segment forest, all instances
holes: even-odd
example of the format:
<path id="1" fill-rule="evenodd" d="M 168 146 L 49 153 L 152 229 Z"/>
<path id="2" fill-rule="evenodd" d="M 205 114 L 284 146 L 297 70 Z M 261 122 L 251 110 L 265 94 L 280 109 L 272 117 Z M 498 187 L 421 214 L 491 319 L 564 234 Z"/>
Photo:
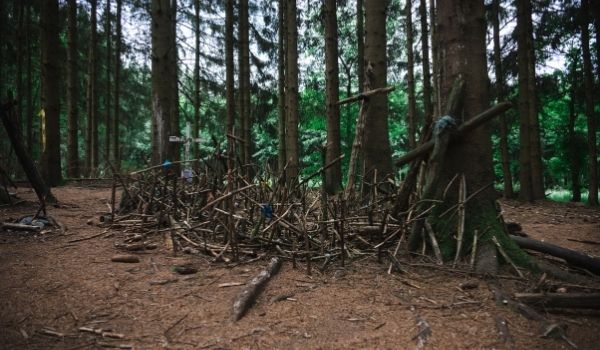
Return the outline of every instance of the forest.
<path id="1" fill-rule="evenodd" d="M 374 70 L 373 87 L 394 86 L 395 90 L 373 99 L 371 113 L 380 116 L 366 129 L 365 158 L 399 180 L 407 170 L 390 164 L 416 146 L 428 124 L 441 115 L 443 61 L 435 9 L 426 2 L 390 1 L 385 12 L 369 16 L 371 9 L 360 1 L 343 1 L 315 7 L 301 0 L 286 21 L 285 3 L 270 1 L 239 1 L 238 5 L 217 1 L 121 1 L 3 2 L 1 11 L 0 88 L 3 103 L 14 103 L 12 111 L 28 150 L 51 186 L 70 178 L 109 176 L 111 162 L 117 169 L 130 170 L 183 156 L 183 147 L 173 146 L 161 151 L 156 122 L 158 107 L 166 112 L 164 141 L 169 135 L 181 136 L 188 122 L 192 126 L 194 158 L 206 157 L 225 144 L 230 130 L 247 142 L 237 152 L 242 162 L 281 168 L 291 155 L 290 171 L 297 166 L 302 175 L 314 172 L 321 164 L 318 148 L 329 143 L 328 161 L 343 153 L 342 163 L 329 169 L 333 186 L 340 186 L 348 169 L 359 105 L 333 105 L 337 101 L 363 92 L 365 57 L 376 54 L 385 71 Z M 598 42 L 599 10 L 585 1 L 546 1 L 487 1 L 485 5 L 485 65 L 490 84 L 486 104 L 509 101 L 515 106 L 490 124 L 495 182 L 505 197 L 529 200 L 547 198 L 597 203 L 597 95 L 600 71 Z M 24 178 L 7 138 L 2 136 L 2 168 L 13 178 Z M 386 27 L 369 30 L 372 20 Z M 160 106 L 151 100 L 160 95 Z"/>
<path id="2" fill-rule="evenodd" d="M 9 330 L 1 339 L 14 346 L 43 344 L 41 336 L 53 339 L 54 348 L 84 347 L 143 348 L 167 347 L 198 348 L 230 348 L 237 342 L 269 348 L 287 346 L 295 336 L 312 348 L 394 348 L 391 323 L 408 330 L 402 341 L 435 348 L 535 348 L 593 343 L 597 318 L 582 318 L 567 336 L 566 319 L 552 310 L 597 311 L 600 303 L 598 124 L 600 109 L 600 7 L 594 0 L 75 0 L 8 0 L 0 2 L 0 254 L 7 263 L 0 271 L 12 287 L 0 291 Z M 48 284 L 59 283 L 49 301 L 18 300 L 16 290 L 34 280 L 32 290 L 44 293 Z M 443 326 L 448 315 L 462 328 L 483 335 L 456 339 L 460 331 Z M 357 338 L 338 337 L 338 319 L 356 326 Z M 171 332 L 193 319 L 214 333 L 200 336 L 189 328 Z M 152 336 L 133 322 L 137 319 L 173 319 L 169 326 L 148 321 Z M 31 260 L 40 278 L 30 278 L 20 260 Z M 235 334 L 219 327 L 227 319 L 238 325 Z M 272 332 L 271 327 L 302 327 L 307 330 Z M 69 304 L 67 295 L 90 303 Z M 94 322 L 113 322 L 111 329 Z M 444 312 L 466 308 L 464 314 Z M 369 281 L 364 289 L 351 287 Z"/>

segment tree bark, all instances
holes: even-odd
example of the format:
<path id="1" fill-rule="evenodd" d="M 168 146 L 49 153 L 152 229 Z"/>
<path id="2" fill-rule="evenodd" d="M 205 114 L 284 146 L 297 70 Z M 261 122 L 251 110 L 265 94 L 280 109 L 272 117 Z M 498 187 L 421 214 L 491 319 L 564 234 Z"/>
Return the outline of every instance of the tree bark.
<path id="1" fill-rule="evenodd" d="M 226 118 L 227 134 L 234 135 L 235 117 L 234 84 L 234 7 L 233 0 L 226 0 L 225 5 L 225 53 L 226 75 L 225 83 L 226 85 Z M 228 150 L 228 170 L 232 170 L 235 148 L 233 139 L 229 137 L 227 138 Z"/>
<path id="2" fill-rule="evenodd" d="M 429 48 L 429 36 L 427 14 L 427 7 L 426 0 L 420 0 L 419 12 L 421 28 L 422 52 L 423 87 L 424 122 L 423 130 L 427 130 L 429 125 L 431 125 L 433 117 L 433 106 L 431 97 L 432 93 Z M 423 133 L 420 138 L 427 137 Z"/>
<path id="3" fill-rule="evenodd" d="M 23 115 L 23 97 L 24 93 L 23 88 L 23 68 L 24 63 L 23 56 L 24 52 L 23 48 L 24 40 L 24 15 L 25 1 L 19 1 L 18 5 L 15 3 L 17 14 L 17 61 L 16 84 L 16 93 L 17 97 L 16 104 L 17 109 L 16 112 L 17 118 L 19 125 L 19 129 L 23 130 L 24 126 Z"/>
<path id="4" fill-rule="evenodd" d="M 579 151 L 577 143 L 577 135 L 575 129 L 576 121 L 578 115 L 576 111 L 577 85 L 578 80 L 577 73 L 578 55 L 574 55 L 573 60 L 570 65 L 569 80 L 570 80 L 569 119 L 569 124 L 568 128 L 569 138 L 568 153 L 569 157 L 571 181 L 572 195 L 571 201 L 576 202 L 581 201 L 581 187 L 580 178 L 581 166 L 580 161 L 581 157 L 578 154 Z"/>
<path id="5" fill-rule="evenodd" d="M 194 51 L 194 111 L 193 136 L 195 138 L 199 137 L 200 129 L 200 63 L 200 0 L 193 0 L 194 10 L 194 36 L 195 40 Z M 197 159 L 200 157 L 200 151 L 198 143 L 193 143 L 193 150 L 194 158 Z"/>
<path id="6" fill-rule="evenodd" d="M 106 168 L 109 168 L 108 163 L 111 159 L 110 149 L 112 128 L 111 111 L 111 66 L 112 58 L 111 21 L 111 0 L 106 0 L 105 17 L 106 60 L 105 65 L 106 70 L 105 73 L 106 82 L 104 118 L 105 126 L 105 132 L 104 155 L 103 157 L 106 161 Z"/>
<path id="7" fill-rule="evenodd" d="M 357 63 L 358 85 L 358 91 L 360 92 L 364 91 L 365 65 L 365 53 L 364 30 L 364 0 L 356 0 L 356 11 L 357 21 L 356 26 L 357 48 Z"/>
<path id="8" fill-rule="evenodd" d="M 243 138 L 245 142 L 241 144 L 242 152 L 242 160 L 243 164 L 251 164 L 252 146 L 252 137 L 251 96 L 250 73 L 249 44 L 249 25 L 248 0 L 239 0 L 239 37 L 239 83 L 240 115 Z M 243 170 L 244 174 L 249 177 L 251 176 L 251 167 L 245 167 Z"/>
<path id="9" fill-rule="evenodd" d="M 388 122 L 388 107 L 387 94 L 377 94 L 370 98 L 365 130 L 364 158 L 366 174 L 363 174 L 366 181 L 372 179 L 376 169 L 378 180 L 393 176 L 393 172 L 389 139 Z M 388 1 L 368 1 L 365 8 L 365 63 L 369 68 L 365 70 L 365 90 L 387 87 L 386 16 Z"/>
<path id="10" fill-rule="evenodd" d="M 500 22 L 499 18 L 500 6 L 500 0 L 493 0 L 492 5 L 492 13 L 491 17 L 493 29 L 493 33 L 494 53 L 493 57 L 495 70 L 496 86 L 496 96 L 498 103 L 506 99 L 504 73 L 502 65 L 502 57 L 500 41 Z M 508 148 L 508 125 L 506 115 L 500 116 L 500 140 L 501 160 L 503 172 L 503 194 L 504 198 L 513 198 L 514 194 L 512 182 L 512 177 L 510 169 L 510 160 Z"/>
<path id="11" fill-rule="evenodd" d="M 588 150 L 589 154 L 588 163 L 588 204 L 594 206 L 598 206 L 598 162 L 595 114 L 593 92 L 594 94 L 594 79 L 592 73 L 592 68 L 589 39 L 589 25 L 590 21 L 589 16 L 589 0 L 582 0 L 581 5 L 582 14 L 581 31 L 581 41 L 583 61 L 585 96 L 585 112 L 587 117 L 588 137 Z"/>
<path id="12" fill-rule="evenodd" d="M 340 114 L 339 107 L 336 103 L 339 98 L 339 76 L 338 53 L 338 40 L 337 9 L 336 0 L 325 0 L 324 7 L 325 35 L 326 90 L 327 139 L 325 165 L 338 158 L 341 153 L 340 128 Z M 330 194 L 335 194 L 342 186 L 341 162 L 337 162 L 326 170 L 325 176 L 326 182 L 326 191 Z"/>
<path id="13" fill-rule="evenodd" d="M 440 83 L 439 58 L 439 52 L 438 48 L 439 46 L 437 34 L 437 18 L 436 11 L 437 9 L 436 0 L 429 0 L 429 12 L 431 27 L 431 33 L 430 33 L 432 53 L 432 78 L 433 82 L 432 86 L 433 102 L 434 102 L 433 107 L 434 108 L 433 113 L 434 116 L 439 116 L 441 112 L 441 106 L 439 88 Z"/>
<path id="14" fill-rule="evenodd" d="M 278 172 L 282 172 L 287 162 L 286 151 L 286 97 L 285 85 L 286 81 L 286 75 L 285 71 L 286 63 L 286 55 L 285 44 L 287 35 L 286 32 L 285 10 L 286 0 L 279 0 L 278 3 L 278 168 Z"/>
<path id="15" fill-rule="evenodd" d="M 120 134 L 119 126 L 120 122 L 120 95 L 121 83 L 120 79 L 121 75 L 121 61 L 122 39 L 122 25 L 121 21 L 122 13 L 122 0 L 116 0 L 117 5 L 116 12 L 116 28 L 115 51 L 115 58 L 114 77 L 115 81 L 114 92 L 114 111 L 112 121 L 112 145 L 113 165 L 117 171 L 120 170 L 121 163 Z"/>
<path id="16" fill-rule="evenodd" d="M 90 46 L 89 51 L 87 99 L 87 114 L 86 137 L 86 157 L 85 172 L 87 176 L 91 176 L 95 173 L 98 163 L 97 159 L 98 153 L 97 147 L 98 129 L 97 130 L 98 116 L 98 103 L 97 80 L 97 74 L 98 70 L 97 63 L 97 0 L 90 0 L 91 6 L 90 22 L 91 28 Z"/>
<path id="17" fill-rule="evenodd" d="M 408 132 L 408 143 L 411 150 L 416 147 L 416 103 L 415 90 L 414 67 L 413 38 L 412 11 L 412 0 L 406 0 L 405 15 L 406 17 L 405 22 L 406 37 L 407 57 L 407 81 L 408 103 L 408 112 L 407 116 Z"/>
<path id="18" fill-rule="evenodd" d="M 27 99 L 26 108 L 26 130 L 25 134 L 28 153 L 33 156 L 33 88 L 33 69 L 32 58 L 33 54 L 32 45 L 32 41 L 33 37 L 32 32 L 32 7 L 29 2 L 26 7 L 26 31 L 25 35 L 26 39 L 26 55 L 27 59 L 26 80 Z"/>
<path id="19" fill-rule="evenodd" d="M 58 0 L 48 0 L 43 2 L 42 7 L 41 19 L 42 69 L 42 107 L 44 112 L 43 125 L 45 143 L 40 163 L 41 174 L 46 180 L 49 186 L 56 186 L 62 182 L 60 148 L 60 91 L 59 87 L 60 77 L 60 59 L 59 22 Z"/>
<path id="20" fill-rule="evenodd" d="M 297 16 L 297 9 L 296 0 L 287 0 L 286 7 L 287 38 L 286 57 L 286 106 L 287 110 L 286 125 L 286 154 L 288 162 L 288 166 L 286 175 L 289 184 L 296 180 L 299 173 L 299 148 L 298 127 L 299 121 L 298 92 L 298 39 Z"/>
<path id="21" fill-rule="evenodd" d="M 152 163 L 157 164 L 166 161 L 175 161 L 179 159 L 178 145 L 169 141 L 169 136 L 178 135 L 178 117 L 177 82 L 177 71 L 175 37 L 175 13 L 172 0 L 153 0 L 151 5 L 152 27 L 152 111 L 153 115 L 152 122 Z"/>
<path id="22" fill-rule="evenodd" d="M 537 100 L 535 81 L 535 54 L 533 44 L 533 32 L 531 2 L 527 0 L 517 0 L 517 38 L 518 48 L 517 52 L 518 60 L 519 92 L 520 136 L 521 149 L 520 154 L 520 199 L 529 201 L 544 198 L 544 190 L 541 157 Z"/>
<path id="23" fill-rule="evenodd" d="M 77 59 L 78 51 L 77 28 L 77 5 L 76 0 L 68 0 L 68 49 L 67 53 L 68 73 L 67 101 L 68 107 L 68 130 L 67 153 L 67 176 L 71 178 L 76 178 L 80 176 L 79 169 L 78 134 L 78 123 L 79 119 L 78 110 L 78 74 Z"/>

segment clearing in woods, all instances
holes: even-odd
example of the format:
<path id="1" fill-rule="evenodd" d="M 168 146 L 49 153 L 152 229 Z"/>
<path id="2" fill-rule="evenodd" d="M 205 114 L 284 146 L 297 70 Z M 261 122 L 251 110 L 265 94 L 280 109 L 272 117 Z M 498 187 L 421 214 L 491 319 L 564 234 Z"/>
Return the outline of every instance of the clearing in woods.
<path id="1" fill-rule="evenodd" d="M 65 227 L 45 233 L 0 232 L 0 349 L 100 349 L 111 348 L 160 349 L 253 349 L 270 348 L 333 349 L 337 348 L 408 349 L 419 348 L 419 341 L 428 334 L 418 326 L 419 320 L 427 322 L 430 333 L 424 346 L 431 349 L 568 349 L 573 346 L 559 336 L 541 337 L 555 323 L 567 328 L 566 337 L 581 349 L 597 349 L 600 319 L 594 310 L 566 310 L 550 313 L 541 308 L 536 309 L 551 323 L 532 321 L 502 305 L 497 305 L 486 280 L 463 272 L 451 272 L 450 266 L 436 268 L 427 261 L 400 256 L 405 274 L 387 274 L 388 264 L 378 264 L 373 255 L 354 261 L 341 268 L 337 262 L 322 274 L 316 268 L 309 277 L 301 263 L 296 270 L 286 261 L 244 318 L 235 323 L 231 321 L 232 300 L 245 283 L 266 266 L 267 258 L 241 265 L 214 263 L 211 256 L 168 253 L 159 235 L 151 238 L 159 248 L 137 254 L 141 262 L 132 264 L 111 262 L 111 257 L 120 252 L 113 244 L 121 239 L 119 231 L 107 231 L 98 225 L 99 215 L 106 211 L 111 189 L 68 186 L 53 189 L 61 204 L 59 208 L 49 207 L 47 213 Z M 503 202 L 506 220 L 519 222 L 531 237 L 599 256 L 600 245 L 572 241 L 568 239 L 600 241 L 600 212 L 575 204 L 543 202 L 534 205 Z M 0 208 L 0 222 L 35 213 L 38 207 L 32 190 L 20 188 L 17 195 L 27 201 L 16 206 Z M 537 282 L 512 277 L 498 279 L 502 289 L 508 293 L 531 291 Z M 591 278 L 587 289 L 548 279 L 543 284 L 543 290 L 600 291 L 600 283 Z M 506 318 L 511 339 L 503 341 L 495 322 Z M 198 269 L 197 274 L 179 275 L 172 267 L 186 264 Z M 514 276 L 509 267 L 503 267 L 502 276 Z"/>

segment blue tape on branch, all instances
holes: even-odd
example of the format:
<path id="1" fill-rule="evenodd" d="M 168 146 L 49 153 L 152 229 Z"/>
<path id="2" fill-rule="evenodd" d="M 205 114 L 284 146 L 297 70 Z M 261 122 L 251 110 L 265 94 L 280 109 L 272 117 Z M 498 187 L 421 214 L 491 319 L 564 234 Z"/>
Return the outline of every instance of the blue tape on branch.
<path id="1" fill-rule="evenodd" d="M 273 218 L 273 210 L 272 206 L 268 203 L 264 203 L 266 204 L 261 204 L 261 212 L 264 217 L 269 219 Z"/>
<path id="2" fill-rule="evenodd" d="M 167 160 L 166 159 L 162 165 L 162 166 L 164 169 L 168 169 L 174 164 L 171 161 Z"/>

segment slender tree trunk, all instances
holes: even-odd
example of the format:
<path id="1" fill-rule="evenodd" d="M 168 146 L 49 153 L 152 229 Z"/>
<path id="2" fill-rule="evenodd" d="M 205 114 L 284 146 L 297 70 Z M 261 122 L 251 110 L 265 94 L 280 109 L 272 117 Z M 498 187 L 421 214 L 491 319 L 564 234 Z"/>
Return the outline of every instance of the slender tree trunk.
<path id="1" fill-rule="evenodd" d="M 285 84 L 286 80 L 285 70 L 286 64 L 286 52 L 285 47 L 286 29 L 285 12 L 286 0 L 279 0 L 278 3 L 278 171 L 282 172 L 287 162 L 286 151 L 286 98 Z"/>
<path id="2" fill-rule="evenodd" d="M 389 141 L 388 122 L 388 109 L 387 94 L 378 94 L 370 97 L 369 106 L 365 128 L 364 155 L 366 169 L 365 180 L 370 181 L 376 169 L 378 180 L 390 176 L 394 177 L 391 159 L 391 150 Z M 371 89 L 385 87 L 387 83 L 386 23 L 387 1 L 368 1 L 365 8 L 365 63 L 368 67 L 365 72 L 365 78 L 370 84 Z"/>
<path id="3" fill-rule="evenodd" d="M 580 161 L 581 157 L 577 153 L 579 152 L 576 141 L 576 136 L 575 127 L 578 114 L 576 113 L 577 75 L 577 56 L 574 56 L 574 60 L 571 64 L 570 74 L 570 90 L 569 113 L 569 146 L 568 153 L 570 160 L 571 186 L 572 186 L 572 197 L 571 201 L 576 202 L 581 202 L 581 193 L 580 174 L 581 166 Z"/>
<path id="4" fill-rule="evenodd" d="M 179 159 L 178 145 L 169 142 L 169 136 L 178 135 L 178 119 L 177 78 L 175 37 L 174 3 L 170 0 L 153 0 L 151 5 L 152 27 L 152 111 L 153 115 L 152 122 L 152 160 L 154 164 L 162 163 L 167 160 L 172 161 Z"/>
<path id="5" fill-rule="evenodd" d="M 77 5 L 76 0 L 68 0 L 68 49 L 67 53 L 68 69 L 68 84 L 67 93 L 68 115 L 67 168 L 67 176 L 75 178 L 80 176 L 79 171 L 78 134 L 78 122 L 79 118 L 78 111 L 78 74 L 77 59 L 78 51 L 77 28 Z"/>
<path id="6" fill-rule="evenodd" d="M 357 17 L 356 31 L 357 41 L 357 62 L 358 70 L 357 68 L 358 80 L 358 91 L 362 92 L 364 88 L 365 70 L 365 53 L 364 30 L 364 0 L 356 0 L 357 11 L 356 9 Z"/>
<path id="7" fill-rule="evenodd" d="M 516 26 L 518 47 L 517 53 L 518 63 L 519 108 L 519 139 L 520 149 L 519 162 L 520 166 L 519 173 L 520 190 L 519 194 L 519 198 L 523 200 L 531 201 L 535 199 L 533 191 L 532 182 L 531 136 L 530 135 L 533 131 L 530 124 L 530 110 L 529 106 L 530 102 L 536 96 L 530 96 L 530 90 L 528 89 L 529 75 L 528 32 L 529 28 L 527 23 L 532 19 L 527 9 L 528 0 L 517 0 L 517 28 Z"/>
<path id="8" fill-rule="evenodd" d="M 248 0 L 239 0 L 239 18 L 240 22 L 239 31 L 240 35 L 239 44 L 239 72 L 240 76 L 239 81 L 240 114 L 242 125 L 243 138 L 245 142 L 242 146 L 242 160 L 245 165 L 251 163 L 252 145 L 252 135 L 251 133 L 252 125 L 250 98 L 251 93 L 250 78 L 249 38 L 249 23 Z M 251 174 L 251 167 L 245 167 L 244 172 L 248 178 Z"/>
<path id="9" fill-rule="evenodd" d="M 595 116 L 593 95 L 594 87 L 594 81 L 592 73 L 592 68 L 589 39 L 589 25 L 590 21 L 589 16 L 589 0 L 582 0 L 581 7 L 582 12 L 581 33 L 581 41 L 583 61 L 585 96 L 585 110 L 587 118 L 588 134 L 588 149 L 589 153 L 588 170 L 588 176 L 589 180 L 588 187 L 589 192 L 588 197 L 588 203 L 593 206 L 598 206 L 598 160 Z"/>
<path id="10" fill-rule="evenodd" d="M 199 137 L 200 129 L 200 0 L 193 0 L 194 8 L 194 35 L 195 39 L 194 54 L 194 112 L 193 135 L 195 138 Z M 197 159 L 200 157 L 200 150 L 198 144 L 194 142 L 193 149 L 194 158 Z"/>
<path id="11" fill-rule="evenodd" d="M 325 162 L 328 164 L 341 155 L 340 127 L 340 115 L 339 106 L 335 104 L 339 98 L 338 30 L 337 19 L 337 9 L 336 0 L 325 0 L 324 7 L 325 35 L 325 52 L 326 74 L 326 104 L 327 126 L 327 141 Z M 342 183 L 341 162 L 337 162 L 326 170 L 325 177 L 325 186 L 328 193 L 335 194 L 341 187 Z"/>
<path id="12" fill-rule="evenodd" d="M 106 46 L 106 73 L 105 71 L 106 79 L 105 104 L 105 116 L 104 120 L 105 124 L 104 158 L 107 164 L 106 168 L 109 168 L 108 164 L 111 159 L 110 149 L 112 128 L 111 113 L 111 96 L 112 92 L 111 87 L 111 68 L 112 54 L 111 25 L 111 0 L 106 0 L 105 24 Z"/>
<path id="13" fill-rule="evenodd" d="M 235 114 L 234 87 L 234 7 L 233 0 L 226 0 L 225 3 L 226 8 L 225 19 L 225 52 L 226 74 L 226 81 L 225 79 L 226 88 L 227 128 L 227 133 L 233 135 L 234 133 Z M 234 140 L 228 137 L 228 154 L 229 160 L 228 165 L 229 171 L 233 166 L 234 152 L 235 148 L 234 144 Z"/>
<path id="14" fill-rule="evenodd" d="M 289 163 L 286 175 L 289 184 L 297 178 L 299 171 L 299 149 L 298 126 L 299 120 L 298 93 L 298 42 L 297 11 L 296 0 L 287 0 L 286 9 L 287 36 L 286 59 L 286 106 L 287 110 L 286 125 L 286 155 Z"/>
<path id="15" fill-rule="evenodd" d="M 423 87 L 424 122 L 423 131 L 427 129 L 428 125 L 431 125 L 433 117 L 433 106 L 431 97 L 432 93 L 429 51 L 429 36 L 427 14 L 427 7 L 426 0 L 420 0 L 419 12 L 421 28 L 422 52 Z M 425 138 L 425 135 L 421 136 Z"/>
<path id="16" fill-rule="evenodd" d="M 33 54 L 32 45 L 32 41 L 33 37 L 31 31 L 33 25 L 31 16 L 32 8 L 31 3 L 27 3 L 26 10 L 26 31 L 25 35 L 26 39 L 26 55 L 27 59 L 26 80 L 27 99 L 26 106 L 26 140 L 28 153 L 33 156 L 33 89 L 33 69 L 32 58 Z"/>
<path id="17" fill-rule="evenodd" d="M 41 21 L 42 65 L 42 107 L 44 111 L 44 132 L 45 144 L 40 163 L 40 167 L 41 173 L 47 182 L 49 186 L 57 186 L 62 180 L 61 169 L 60 146 L 60 91 L 59 87 L 60 77 L 60 59 L 59 22 L 58 0 L 45 0 L 42 5 Z"/>
<path id="18" fill-rule="evenodd" d="M 432 58 L 432 72 L 433 88 L 432 90 L 434 103 L 433 106 L 434 107 L 433 114 L 435 116 L 441 115 L 441 104 L 440 87 L 439 89 L 440 81 L 439 56 L 437 32 L 436 0 L 429 0 L 429 5 L 430 14 L 429 12 L 431 26 L 431 30 L 430 37 L 431 35 Z"/>
<path id="19" fill-rule="evenodd" d="M 16 77 L 17 109 L 17 117 L 19 129 L 24 129 L 23 110 L 23 97 L 24 93 L 23 88 L 23 69 L 24 61 L 23 57 L 24 51 L 23 47 L 24 41 L 24 15 L 25 1 L 18 1 L 17 16 L 18 25 L 17 32 L 17 68 Z M 17 7 L 17 4 L 13 5 Z"/>
<path id="20" fill-rule="evenodd" d="M 86 167 L 85 171 L 88 176 L 92 176 L 96 171 L 98 164 L 98 104 L 97 77 L 98 70 L 97 57 L 97 0 L 90 0 L 91 4 L 91 33 L 89 54 L 87 99 L 86 154 Z"/>
<path id="21" fill-rule="evenodd" d="M 536 89 L 535 53 L 533 41 L 533 27 L 531 17 L 531 2 L 528 6 L 529 13 L 528 17 L 527 49 L 528 47 L 528 70 L 529 70 L 527 86 L 529 93 L 530 100 L 529 107 L 529 117 L 531 152 L 531 166 L 532 188 L 534 199 L 544 199 L 545 195 L 540 135 L 537 88 Z"/>
<path id="22" fill-rule="evenodd" d="M 115 81 L 114 94 L 114 112 L 112 120 L 112 145 L 113 165 L 117 171 L 120 170 L 121 162 L 120 137 L 119 127 L 120 123 L 120 111 L 121 65 L 122 35 L 122 25 L 121 21 L 122 13 L 122 0 L 116 0 L 117 5 L 116 12 L 116 31 L 115 54 L 115 58 L 114 77 Z"/>
<path id="23" fill-rule="evenodd" d="M 416 101 L 415 90 L 414 67 L 413 38 L 412 11 L 412 0 L 407 0 L 406 3 L 405 13 L 406 19 L 405 26 L 406 34 L 407 56 L 407 80 L 408 102 L 408 118 L 407 122 L 408 126 L 408 141 L 410 150 L 416 148 Z"/>
<path id="24" fill-rule="evenodd" d="M 500 23 L 499 18 L 500 4 L 500 0 L 493 0 L 492 5 L 492 14 L 491 16 L 493 28 L 494 57 L 494 61 L 496 84 L 496 97 L 499 103 L 506 99 L 504 73 L 502 63 L 500 39 Z M 508 128 L 506 116 L 505 114 L 500 117 L 500 138 L 501 160 L 503 172 L 503 177 L 504 183 L 503 192 L 504 198 L 510 198 L 514 197 L 513 185 L 512 184 L 512 177 L 510 169 L 510 161 L 508 147 Z"/>

